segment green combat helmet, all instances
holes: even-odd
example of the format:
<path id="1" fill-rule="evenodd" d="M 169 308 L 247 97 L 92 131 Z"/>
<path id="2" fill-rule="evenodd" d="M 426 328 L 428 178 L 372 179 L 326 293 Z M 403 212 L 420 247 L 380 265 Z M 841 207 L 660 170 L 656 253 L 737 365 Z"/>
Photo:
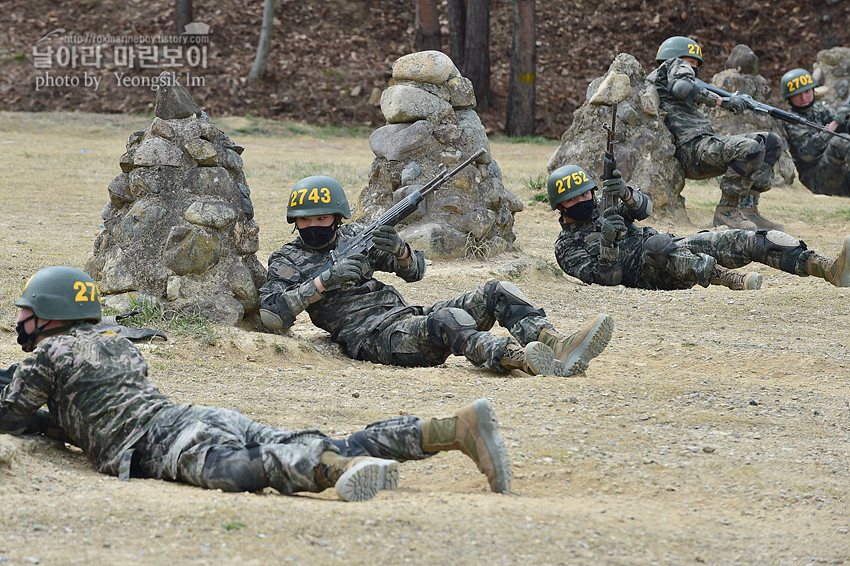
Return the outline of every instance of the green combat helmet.
<path id="1" fill-rule="evenodd" d="M 589 190 L 596 188 L 595 182 L 588 176 L 584 170 L 575 165 L 565 165 L 552 172 L 548 178 L 547 187 L 550 206 L 554 210 L 560 203 L 580 195 Z"/>
<path id="2" fill-rule="evenodd" d="M 296 218 L 312 216 L 341 214 L 344 218 L 349 218 L 351 214 L 349 203 L 340 183 L 328 176 L 311 176 L 298 181 L 293 188 L 289 201 L 287 211 L 287 219 L 288 223 L 294 223 Z"/>
<path id="3" fill-rule="evenodd" d="M 87 274 L 79 269 L 63 266 L 53 266 L 38 271 L 29 280 L 25 286 L 21 297 L 15 304 L 16 306 L 30 308 L 40 320 L 89 320 L 95 322 L 101 321 L 101 295 L 97 283 Z"/>
<path id="4" fill-rule="evenodd" d="M 790 97 L 812 89 L 818 86 L 818 84 L 807 70 L 800 68 L 796 68 L 785 73 L 781 79 L 781 90 L 783 99 L 787 101 Z"/>
<path id="5" fill-rule="evenodd" d="M 703 64 L 702 51 L 700 45 L 692 39 L 682 36 L 674 36 L 665 40 L 659 47 L 655 58 L 656 62 L 660 63 L 676 57 L 692 57 L 697 60 L 699 65 Z"/>

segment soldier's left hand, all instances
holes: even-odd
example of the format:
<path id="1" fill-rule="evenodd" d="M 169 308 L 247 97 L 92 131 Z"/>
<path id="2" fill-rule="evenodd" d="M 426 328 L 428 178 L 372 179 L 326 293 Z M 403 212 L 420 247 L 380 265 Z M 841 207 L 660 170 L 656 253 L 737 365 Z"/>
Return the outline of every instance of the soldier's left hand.
<path id="1" fill-rule="evenodd" d="M 372 235 L 372 240 L 375 248 L 392 254 L 397 257 L 403 256 L 406 250 L 406 245 L 393 226 L 389 225 L 384 225 L 375 229 Z"/>
<path id="2" fill-rule="evenodd" d="M 748 105 L 744 99 L 744 98 L 738 95 L 733 95 L 729 97 L 721 99 L 721 107 L 728 110 L 733 114 L 739 114 L 748 108 Z"/>
<path id="3" fill-rule="evenodd" d="M 628 199 L 630 195 L 630 191 L 626 185 L 625 181 L 622 179 L 620 171 L 615 168 L 612 172 L 612 178 L 603 180 L 602 185 L 602 191 L 604 196 L 611 196 L 616 197 L 624 201 Z"/>

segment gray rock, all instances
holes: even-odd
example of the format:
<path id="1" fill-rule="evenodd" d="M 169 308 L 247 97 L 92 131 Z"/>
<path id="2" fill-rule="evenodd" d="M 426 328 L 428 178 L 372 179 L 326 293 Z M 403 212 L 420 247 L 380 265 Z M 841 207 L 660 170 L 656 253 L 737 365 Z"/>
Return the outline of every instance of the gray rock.
<path id="1" fill-rule="evenodd" d="M 162 72 L 159 76 L 159 82 L 160 86 L 157 92 L 157 98 L 154 112 L 155 116 L 164 120 L 169 120 L 187 118 L 194 115 L 198 116 L 202 116 L 202 111 L 185 88 L 176 79 L 173 74 L 166 72 Z"/>
<path id="2" fill-rule="evenodd" d="M 397 123 L 410 122 L 423 119 L 429 119 L 433 122 L 438 122 L 441 117 L 449 114 L 452 110 L 452 106 L 446 101 L 423 90 L 411 86 L 401 85 L 393 85 L 383 92 L 381 100 L 381 111 L 389 124 Z"/>
<path id="3" fill-rule="evenodd" d="M 429 50 L 409 54 L 399 58 L 392 66 L 392 75 L 394 79 L 399 80 L 405 79 L 437 84 L 443 84 L 453 75 L 459 75 L 459 72 L 449 56 L 439 51 Z"/>
<path id="4" fill-rule="evenodd" d="M 202 273 L 220 259 L 219 238 L 215 233 L 209 232 L 199 227 L 177 225 L 172 228 L 163 246 L 162 261 L 167 268 L 179 275 L 184 275 L 192 273 Z"/>
<path id="5" fill-rule="evenodd" d="M 812 72 L 813 76 L 820 86 L 816 91 L 819 99 L 832 109 L 837 110 L 850 96 L 850 47 L 834 47 L 829 49 L 818 52 Z"/>
<path id="6" fill-rule="evenodd" d="M 725 69 L 730 70 L 736 70 L 743 74 L 750 75 L 759 75 L 759 61 L 757 56 L 748 45 L 738 44 L 733 49 L 725 63 Z"/>
<path id="7" fill-rule="evenodd" d="M 370 135 L 369 142 L 373 153 L 390 161 L 399 161 L 412 152 L 418 152 L 426 149 L 433 144 L 433 128 L 428 120 L 420 120 L 412 123 L 392 124 L 379 128 Z"/>
<path id="8" fill-rule="evenodd" d="M 190 205 L 184 213 L 184 218 L 190 223 L 216 229 L 220 229 L 232 223 L 236 218 L 238 214 L 237 210 L 231 205 L 227 203 L 219 201 L 214 202 L 196 201 Z"/>
<path id="9" fill-rule="evenodd" d="M 156 136 L 147 137 L 137 146 L 133 155 L 133 165 L 140 167 L 150 167 L 161 165 L 175 167 L 180 167 L 183 163 L 183 152 L 176 146 L 163 138 Z"/>

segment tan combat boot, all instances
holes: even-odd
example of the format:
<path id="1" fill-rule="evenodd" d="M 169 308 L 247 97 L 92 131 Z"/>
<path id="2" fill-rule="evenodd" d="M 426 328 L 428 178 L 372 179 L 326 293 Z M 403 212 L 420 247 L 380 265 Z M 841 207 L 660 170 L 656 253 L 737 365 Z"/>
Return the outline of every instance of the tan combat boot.
<path id="1" fill-rule="evenodd" d="M 732 228 L 754 231 L 757 229 L 756 224 L 747 218 L 743 213 L 740 207 L 740 199 L 737 197 L 731 197 L 724 193 L 714 212 L 713 221 L 714 226 L 725 226 Z"/>
<path id="2" fill-rule="evenodd" d="M 710 285 L 721 285 L 729 288 L 733 290 L 757 290 L 761 288 L 762 282 L 762 275 L 758 273 L 742 273 L 716 265 L 711 274 L 709 281 Z"/>
<path id="3" fill-rule="evenodd" d="M 560 376 L 571 376 L 586 370 L 588 366 L 589 361 L 599 355 L 607 345 L 613 333 L 614 325 L 612 317 L 606 314 L 599 314 L 595 320 L 581 330 L 565 338 L 555 330 L 548 328 L 541 330 L 538 340 L 550 347 L 553 351 L 556 359 L 556 374 Z"/>
<path id="4" fill-rule="evenodd" d="M 472 459 L 480 471 L 486 475 L 492 491 L 498 493 L 510 493 L 511 470 L 506 446 L 498 432 L 498 423 L 493 409 L 488 399 L 478 399 L 473 403 L 459 410 L 451 416 L 443 418 L 429 418 L 422 424 L 422 448 L 424 452 L 435 452 L 451 450 L 459 450 Z"/>
<path id="5" fill-rule="evenodd" d="M 370 499 L 381 489 L 396 489 L 399 480 L 398 462 L 392 460 L 361 456 L 352 458 L 344 457 L 333 451 L 326 451 L 321 454 L 320 463 L 315 469 L 315 479 L 317 486 L 323 489 L 335 487 L 339 498 L 345 501 L 362 501 Z"/>
<path id="6" fill-rule="evenodd" d="M 554 355 L 551 348 L 539 341 L 532 341 L 523 348 L 515 344 L 508 344 L 503 355 L 500 360 L 502 367 L 509 371 L 513 369 L 519 369 L 531 375 L 557 375 L 554 361 Z"/>
<path id="7" fill-rule="evenodd" d="M 749 194 L 741 199 L 741 212 L 746 218 L 757 226 L 757 228 L 767 230 L 777 230 L 782 231 L 784 228 L 782 224 L 768 220 L 759 213 L 758 206 L 760 193 L 756 191 L 750 191 Z"/>
<path id="8" fill-rule="evenodd" d="M 850 287 L 850 260 L 847 259 L 850 254 L 850 236 L 847 236 L 844 241 L 844 245 L 835 260 L 830 260 L 818 254 L 813 254 L 807 259 L 806 268 L 807 273 L 813 276 L 820 277 L 838 287 Z"/>

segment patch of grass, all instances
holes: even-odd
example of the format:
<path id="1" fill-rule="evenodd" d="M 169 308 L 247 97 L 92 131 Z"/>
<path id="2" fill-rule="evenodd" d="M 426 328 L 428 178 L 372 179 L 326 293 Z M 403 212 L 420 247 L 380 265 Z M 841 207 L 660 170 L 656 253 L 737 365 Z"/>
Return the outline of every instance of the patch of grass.
<path id="1" fill-rule="evenodd" d="M 524 136 L 512 137 L 500 134 L 498 135 L 490 136 L 490 140 L 499 141 L 505 143 L 516 144 L 548 145 L 557 146 L 559 142 L 558 139 L 539 136 Z"/>
<path id="2" fill-rule="evenodd" d="M 233 521 L 229 523 L 222 524 L 222 528 L 223 528 L 227 531 L 231 531 L 241 529 L 246 527 L 246 524 L 239 521 Z"/>
<path id="3" fill-rule="evenodd" d="M 178 312 L 168 311 L 163 308 L 161 304 L 145 300 L 138 300 L 130 295 L 130 308 L 138 313 L 122 320 L 121 323 L 131 327 L 144 328 L 154 328 L 167 333 L 171 331 L 183 335 L 191 336 L 208 345 L 217 345 L 219 337 L 215 329 L 207 319 L 201 314 L 199 308 L 186 312 L 182 311 Z"/>

